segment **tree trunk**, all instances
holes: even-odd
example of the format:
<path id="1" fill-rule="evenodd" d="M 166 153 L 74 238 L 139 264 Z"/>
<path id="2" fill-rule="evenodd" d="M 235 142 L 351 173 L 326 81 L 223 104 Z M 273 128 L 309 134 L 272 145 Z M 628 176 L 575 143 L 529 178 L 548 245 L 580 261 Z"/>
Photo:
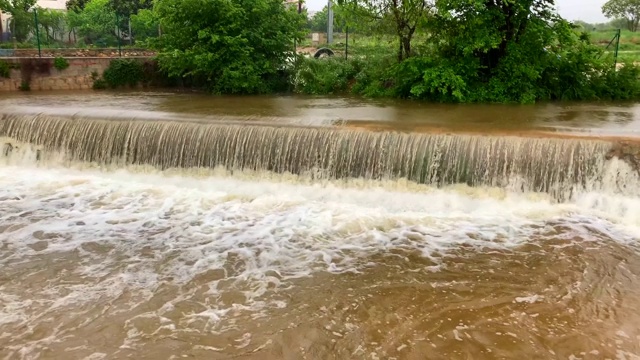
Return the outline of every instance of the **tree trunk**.
<path id="1" fill-rule="evenodd" d="M 2 43 L 4 38 L 4 32 L 2 22 L 2 13 L 0 10 L 0 43 Z"/>
<path id="2" fill-rule="evenodd" d="M 411 45 L 412 35 L 399 35 L 398 39 L 399 41 L 398 54 L 397 54 L 399 62 L 403 61 L 411 56 Z"/>
<path id="3" fill-rule="evenodd" d="M 411 37 L 409 36 L 407 36 L 402 39 L 402 44 L 403 46 L 405 59 L 409 57 L 411 54 Z"/>

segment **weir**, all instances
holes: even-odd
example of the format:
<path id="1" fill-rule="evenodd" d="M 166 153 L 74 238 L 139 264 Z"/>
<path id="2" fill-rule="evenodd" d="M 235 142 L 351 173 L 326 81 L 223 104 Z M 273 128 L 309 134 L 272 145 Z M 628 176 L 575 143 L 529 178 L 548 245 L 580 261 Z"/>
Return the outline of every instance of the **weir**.
<path id="1" fill-rule="evenodd" d="M 608 166 L 615 143 L 597 140 L 478 135 L 459 135 L 363 131 L 343 128 L 327 128 L 245 125 L 222 123 L 198 123 L 179 121 L 167 121 L 98 119 L 43 115 L 5 114 L 0 117 L 0 137 L 5 138 L 2 156 L 10 156 L 18 144 L 26 142 L 42 153 L 61 153 L 65 160 L 118 166 L 149 165 L 162 170 L 173 168 L 210 168 L 223 167 L 229 170 L 269 171 L 330 179 L 360 178 L 377 180 L 402 179 L 437 186 L 460 183 L 475 186 L 509 187 L 515 191 L 548 193 L 558 200 L 564 200 L 577 190 L 605 190 L 620 193 L 634 194 L 639 175 L 634 171 L 621 172 Z"/>

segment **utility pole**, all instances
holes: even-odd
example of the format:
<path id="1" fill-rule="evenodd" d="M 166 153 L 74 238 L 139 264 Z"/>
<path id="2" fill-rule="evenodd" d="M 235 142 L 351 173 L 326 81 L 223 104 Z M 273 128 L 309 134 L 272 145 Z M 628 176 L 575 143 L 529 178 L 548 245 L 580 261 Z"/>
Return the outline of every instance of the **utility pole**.
<path id="1" fill-rule="evenodd" d="M 328 0 L 328 13 L 327 34 L 327 43 L 329 44 L 333 43 L 333 22 L 334 16 L 332 6 L 332 0 Z"/>
<path id="2" fill-rule="evenodd" d="M 614 56 L 614 71 L 618 70 L 617 69 L 617 65 L 618 59 L 619 48 L 621 33 L 621 29 L 617 29 L 616 35 L 615 40 L 616 38 L 616 44 Z"/>
<path id="3" fill-rule="evenodd" d="M 116 17 L 116 23 L 117 37 L 118 47 L 119 57 L 122 57 L 121 37 L 120 24 L 120 19 L 118 13 L 118 12 L 115 13 Z"/>
<path id="4" fill-rule="evenodd" d="M 0 43 L 4 42 L 4 31 L 2 21 L 2 11 L 0 11 Z"/>
<path id="5" fill-rule="evenodd" d="M 39 29 L 39 25 L 38 16 L 37 7 L 35 7 L 33 8 L 34 12 L 34 17 L 36 34 L 38 50 L 38 55 L 41 59 L 41 47 Z"/>

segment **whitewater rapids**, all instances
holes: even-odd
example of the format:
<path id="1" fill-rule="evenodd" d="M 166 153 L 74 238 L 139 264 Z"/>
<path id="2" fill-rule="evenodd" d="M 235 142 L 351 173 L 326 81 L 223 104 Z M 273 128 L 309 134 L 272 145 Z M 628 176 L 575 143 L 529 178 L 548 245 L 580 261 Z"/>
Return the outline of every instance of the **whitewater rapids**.
<path id="1" fill-rule="evenodd" d="M 11 117 L 0 126 L 1 143 L 0 168 L 0 359 L 184 359 L 470 359 L 523 358 L 578 359 L 639 359 L 640 348 L 640 205 L 637 170 L 626 160 L 605 157 L 612 146 L 605 141 L 408 135 L 321 129 L 273 129 L 212 125 L 208 139 L 188 148 L 189 138 L 203 125 L 90 122 L 82 119 Z M 162 151 L 146 152 L 154 139 L 173 143 Z M 390 143 L 400 144 L 414 155 L 384 151 Z M 281 148 L 265 133 L 290 142 Z M 270 156 L 253 156 L 249 148 Z"/>

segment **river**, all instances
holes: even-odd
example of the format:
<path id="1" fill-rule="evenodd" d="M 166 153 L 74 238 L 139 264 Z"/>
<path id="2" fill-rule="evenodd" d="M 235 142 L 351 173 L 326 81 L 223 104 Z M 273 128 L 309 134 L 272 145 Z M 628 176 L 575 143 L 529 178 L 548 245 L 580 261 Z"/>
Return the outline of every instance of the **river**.
<path id="1" fill-rule="evenodd" d="M 0 104 L 0 359 L 640 359 L 640 196 L 639 155 L 640 106 L 632 104 L 546 104 L 533 106 L 479 105 L 456 106 L 346 98 L 280 97 L 222 97 L 162 92 L 8 94 Z"/>

